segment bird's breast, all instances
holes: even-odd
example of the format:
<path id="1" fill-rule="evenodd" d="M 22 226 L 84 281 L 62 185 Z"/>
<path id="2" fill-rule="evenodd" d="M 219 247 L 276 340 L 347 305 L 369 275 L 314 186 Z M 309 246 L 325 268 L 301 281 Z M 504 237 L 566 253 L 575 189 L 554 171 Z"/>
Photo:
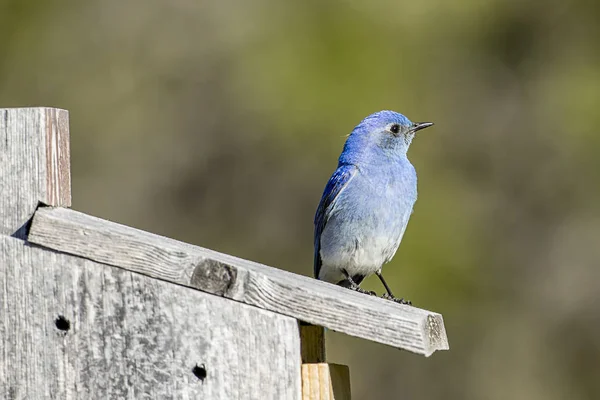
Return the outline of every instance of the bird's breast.
<path id="1" fill-rule="evenodd" d="M 339 196 L 330 212 L 329 218 L 321 237 L 321 254 L 323 265 L 333 265 L 349 269 L 349 272 L 367 275 L 372 273 L 393 257 L 399 245 L 409 220 L 417 196 L 416 177 L 411 166 L 405 170 L 387 171 L 383 169 L 375 171 L 361 169 Z"/>

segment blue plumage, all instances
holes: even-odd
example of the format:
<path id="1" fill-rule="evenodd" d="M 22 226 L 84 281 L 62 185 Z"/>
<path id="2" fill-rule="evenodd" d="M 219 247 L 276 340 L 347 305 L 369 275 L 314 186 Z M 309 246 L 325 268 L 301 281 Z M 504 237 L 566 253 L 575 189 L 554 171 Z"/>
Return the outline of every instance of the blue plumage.
<path id="1" fill-rule="evenodd" d="M 321 258 L 319 254 L 320 246 L 320 237 L 326 222 L 330 213 L 329 207 L 344 187 L 352 178 L 357 170 L 356 166 L 348 164 L 343 165 L 339 165 L 327 184 L 317 211 L 315 218 L 315 242 L 314 244 L 315 248 L 314 271 L 315 277 L 318 277 L 321 266 Z"/>
<path id="2" fill-rule="evenodd" d="M 393 257 L 401 241 L 417 197 L 417 177 L 414 168 L 407 158 L 407 152 L 416 131 L 432 125 L 432 123 L 413 123 L 401 114 L 391 111 L 381 111 L 367 117 L 357 125 L 347 139 L 339 159 L 338 167 L 331 177 L 326 186 L 315 216 L 314 257 L 314 272 L 316 278 L 362 291 L 358 286 L 364 277 L 376 273 L 386 288 L 388 297 L 394 298 L 381 273 L 381 267 Z"/>

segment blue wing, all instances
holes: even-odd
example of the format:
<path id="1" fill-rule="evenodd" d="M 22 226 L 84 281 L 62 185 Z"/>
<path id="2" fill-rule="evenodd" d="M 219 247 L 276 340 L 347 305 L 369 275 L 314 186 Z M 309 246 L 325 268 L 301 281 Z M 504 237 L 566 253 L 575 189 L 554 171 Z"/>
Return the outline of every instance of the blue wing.
<path id="1" fill-rule="evenodd" d="M 315 226 L 314 237 L 314 270 L 315 278 L 318 278 L 321 266 L 320 247 L 320 238 L 329 217 L 331 205 L 333 204 L 340 193 L 356 173 L 357 167 L 353 165 L 340 165 L 328 181 L 316 212 L 314 222 Z"/>

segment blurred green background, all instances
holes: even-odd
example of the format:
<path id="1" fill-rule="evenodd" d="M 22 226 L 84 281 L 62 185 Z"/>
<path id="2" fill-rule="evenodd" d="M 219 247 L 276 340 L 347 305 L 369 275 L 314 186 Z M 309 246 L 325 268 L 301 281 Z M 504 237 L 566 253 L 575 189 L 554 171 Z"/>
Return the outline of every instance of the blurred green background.
<path id="1" fill-rule="evenodd" d="M 306 275 L 312 274 L 313 216 L 325 183 L 335 167 L 345 136 L 364 116 L 384 108 L 402 112 L 413 120 L 433 120 L 437 125 L 416 138 L 409 155 L 419 174 L 419 200 L 397 256 L 383 271 L 397 293 L 419 306 L 443 313 L 452 350 L 426 358 L 331 332 L 328 338 L 329 361 L 350 365 L 353 399 L 600 399 L 600 173 L 600 3 L 596 0 L 541 1 L 477 0 L 364 1 L 120 0 L 67 1 L 0 0 L 0 107 L 51 105 L 70 110 L 74 208 L 97 216 Z M 382 292 L 377 279 L 369 278 L 364 287 Z"/>

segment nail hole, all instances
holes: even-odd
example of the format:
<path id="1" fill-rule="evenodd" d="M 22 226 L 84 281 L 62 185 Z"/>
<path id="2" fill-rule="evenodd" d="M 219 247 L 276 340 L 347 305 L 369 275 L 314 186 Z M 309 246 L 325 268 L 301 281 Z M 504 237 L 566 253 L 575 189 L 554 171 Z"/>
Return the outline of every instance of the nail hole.
<path id="1" fill-rule="evenodd" d="M 70 322 L 64 316 L 60 315 L 56 318 L 55 322 L 56 328 L 62 331 L 69 331 L 70 327 Z"/>
<path id="2" fill-rule="evenodd" d="M 192 371 L 197 378 L 201 381 L 204 381 L 207 375 L 207 370 L 206 372 L 205 364 L 200 364 L 202 365 L 196 365 L 192 370 Z"/>

